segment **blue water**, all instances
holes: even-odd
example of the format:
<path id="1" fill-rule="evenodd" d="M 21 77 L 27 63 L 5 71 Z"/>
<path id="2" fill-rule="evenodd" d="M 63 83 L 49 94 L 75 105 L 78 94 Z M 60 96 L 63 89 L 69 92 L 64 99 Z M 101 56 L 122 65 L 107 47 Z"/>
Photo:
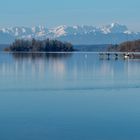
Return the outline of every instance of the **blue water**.
<path id="1" fill-rule="evenodd" d="M 114 59 L 108 60 L 100 60 L 97 54 L 92 53 L 56 54 L 21 54 L 23 55 L 1 53 L 0 56 L 0 140 L 139 140 L 140 138 L 140 60 L 121 60 L 123 59 L 115 60 Z"/>

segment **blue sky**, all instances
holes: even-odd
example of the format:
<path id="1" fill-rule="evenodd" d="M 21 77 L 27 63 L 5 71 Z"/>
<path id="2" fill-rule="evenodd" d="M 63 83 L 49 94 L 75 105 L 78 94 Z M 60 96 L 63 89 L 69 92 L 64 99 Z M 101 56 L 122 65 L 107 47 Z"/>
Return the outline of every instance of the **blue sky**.
<path id="1" fill-rule="evenodd" d="M 139 17 L 140 9 L 140 0 L 0 0 L 0 27 L 13 26 L 24 26 L 45 25 L 51 27 L 59 25 L 65 25 L 63 24 L 70 25 L 81 25 L 85 24 L 90 25 L 103 25 L 114 22 L 117 22 L 128 25 L 131 29 L 140 31 L 140 25 L 139 27 L 140 19 L 140 15 Z"/>

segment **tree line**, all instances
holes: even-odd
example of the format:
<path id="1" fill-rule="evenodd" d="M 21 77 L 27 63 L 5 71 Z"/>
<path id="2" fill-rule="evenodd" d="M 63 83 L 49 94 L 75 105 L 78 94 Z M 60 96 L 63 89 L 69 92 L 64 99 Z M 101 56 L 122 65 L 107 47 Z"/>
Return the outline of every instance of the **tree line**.
<path id="1" fill-rule="evenodd" d="M 17 39 L 9 46 L 11 47 L 5 48 L 5 51 L 18 52 L 69 52 L 74 51 L 73 47 L 71 43 L 63 42 L 56 40 L 52 40 L 48 39 L 44 40 L 39 40 L 33 39 L 31 40 Z"/>

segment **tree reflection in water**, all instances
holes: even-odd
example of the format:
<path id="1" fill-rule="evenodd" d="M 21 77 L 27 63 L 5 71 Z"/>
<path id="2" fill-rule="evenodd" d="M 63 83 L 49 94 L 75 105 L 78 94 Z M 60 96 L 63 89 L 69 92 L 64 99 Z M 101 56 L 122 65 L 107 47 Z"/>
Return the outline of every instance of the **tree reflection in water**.
<path id="1" fill-rule="evenodd" d="M 30 70 L 29 73 L 34 76 L 37 75 L 40 77 L 45 77 L 47 75 L 52 75 L 51 72 L 55 78 L 59 76 L 59 77 L 63 77 L 65 73 L 66 69 L 66 65 L 65 61 L 70 57 L 71 57 L 72 53 L 12 53 L 13 59 L 15 60 L 18 74 L 19 72 L 22 73 L 28 70 L 28 69 Z"/>
<path id="2" fill-rule="evenodd" d="M 12 53 L 12 54 L 15 59 L 19 59 L 23 60 L 24 59 L 32 59 L 32 60 L 44 58 L 43 59 L 45 58 L 46 59 L 63 59 L 71 56 L 73 54 L 71 53 Z"/>

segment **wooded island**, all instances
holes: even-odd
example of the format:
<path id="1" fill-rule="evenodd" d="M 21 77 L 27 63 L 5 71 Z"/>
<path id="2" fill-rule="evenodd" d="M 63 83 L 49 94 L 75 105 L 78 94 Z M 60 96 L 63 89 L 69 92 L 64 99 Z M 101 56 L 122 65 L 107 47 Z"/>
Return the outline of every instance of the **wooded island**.
<path id="1" fill-rule="evenodd" d="M 66 42 L 62 42 L 57 40 L 52 40 L 48 39 L 44 40 L 38 40 L 34 39 L 30 40 L 18 39 L 14 41 L 10 46 L 11 47 L 5 48 L 5 51 L 16 52 L 70 52 L 74 51 L 72 44 Z"/>

